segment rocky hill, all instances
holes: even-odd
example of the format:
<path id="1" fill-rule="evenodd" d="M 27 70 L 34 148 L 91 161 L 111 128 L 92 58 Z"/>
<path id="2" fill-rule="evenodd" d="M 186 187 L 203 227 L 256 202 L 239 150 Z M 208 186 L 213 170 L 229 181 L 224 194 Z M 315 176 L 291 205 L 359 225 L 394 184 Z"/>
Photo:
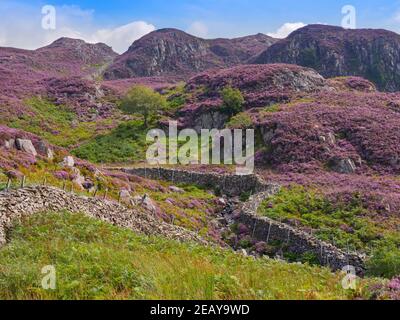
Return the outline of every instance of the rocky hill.
<path id="1" fill-rule="evenodd" d="M 297 93 L 309 93 L 317 91 L 330 89 L 328 82 L 320 75 L 312 69 L 292 65 L 282 64 L 271 64 L 267 65 L 243 65 L 225 69 L 205 72 L 194 77 L 188 81 L 185 89 L 187 94 L 191 97 L 179 113 L 182 117 L 181 121 L 184 126 L 193 126 L 199 130 L 202 128 L 219 128 L 223 127 L 228 117 L 222 112 L 222 105 L 221 90 L 228 86 L 239 89 L 245 99 L 245 108 L 247 109 L 267 107 L 275 103 L 289 101 L 291 97 Z"/>
<path id="2" fill-rule="evenodd" d="M 128 51 L 116 59 L 114 63 L 107 69 L 104 75 L 106 79 L 119 79 L 137 77 L 162 76 L 178 76 L 183 78 L 208 69 L 217 68 L 223 68 L 243 63 L 252 57 L 260 53 L 277 40 L 262 34 L 229 40 L 230 39 L 223 39 L 207 40 L 192 36 L 182 31 L 174 29 L 162 29 L 151 33 L 138 40 L 130 47 Z"/>
<path id="3" fill-rule="evenodd" d="M 326 77 L 345 76 L 361 76 L 375 83 L 380 90 L 389 91 L 396 91 L 400 89 L 400 35 L 386 30 L 366 29 L 348 30 L 338 27 L 322 25 L 309 25 L 292 33 L 285 39 L 274 44 L 252 61 L 258 63 L 288 63 L 313 68 Z"/>
<path id="4" fill-rule="evenodd" d="M 54 78 L 63 79 L 65 87 L 67 83 L 77 82 L 76 87 L 81 87 L 79 82 L 87 81 L 86 78 L 90 78 L 97 73 L 99 68 L 111 62 L 117 55 L 112 49 L 104 44 L 88 44 L 81 40 L 61 38 L 50 45 L 36 50 L 23 50 L 11 48 L 0 48 L 0 103 L 3 107 L 0 111 L 0 120 L 6 120 L 10 121 L 13 116 L 19 116 L 30 111 L 22 100 L 38 96 L 47 97 L 49 90 L 48 85 Z M 81 89 L 81 96 L 88 95 L 88 92 Z M 63 99 L 69 98 L 67 92 L 64 92 Z M 96 103 L 91 103 L 92 108 Z M 86 84 L 83 88 L 87 88 Z"/>

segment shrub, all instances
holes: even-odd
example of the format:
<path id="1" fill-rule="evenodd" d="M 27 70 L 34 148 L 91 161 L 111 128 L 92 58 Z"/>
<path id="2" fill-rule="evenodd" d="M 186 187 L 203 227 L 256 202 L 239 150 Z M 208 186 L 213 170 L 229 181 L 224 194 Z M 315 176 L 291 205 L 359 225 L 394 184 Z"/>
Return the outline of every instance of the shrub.
<path id="1" fill-rule="evenodd" d="M 394 245 L 387 245 L 381 246 L 374 250 L 372 257 L 368 260 L 367 265 L 367 270 L 369 275 L 373 276 L 377 276 L 381 277 L 390 278 L 400 275 L 400 250 Z"/>
<path id="2" fill-rule="evenodd" d="M 235 115 L 243 110 L 243 106 L 245 101 L 243 96 L 240 90 L 232 88 L 233 87 L 226 87 L 222 90 L 221 94 L 223 102 L 223 112 L 231 116 Z"/>
<path id="3" fill-rule="evenodd" d="M 343 249 L 360 250 L 369 253 L 376 248 L 377 245 L 383 241 L 393 244 L 400 242 L 396 236 L 376 223 L 365 217 L 365 209 L 357 195 L 353 195 L 351 202 L 347 203 L 339 201 L 334 202 L 318 192 L 300 187 L 296 186 L 291 188 L 283 188 L 278 194 L 264 202 L 260 209 L 260 213 L 273 219 L 282 221 L 309 230 L 314 230 L 314 235 L 321 240 L 330 242 Z"/>
<path id="4" fill-rule="evenodd" d="M 152 89 L 144 86 L 135 86 L 128 92 L 126 96 L 122 101 L 120 107 L 121 110 L 129 114 L 141 114 L 144 119 L 144 125 L 147 129 L 149 118 L 157 114 L 157 111 L 166 107 L 167 103 L 164 97 L 159 94 Z"/>
<path id="5" fill-rule="evenodd" d="M 250 116 L 246 113 L 240 113 L 231 118 L 231 120 L 226 124 L 227 128 L 234 129 L 247 129 L 253 127 L 253 122 Z"/>

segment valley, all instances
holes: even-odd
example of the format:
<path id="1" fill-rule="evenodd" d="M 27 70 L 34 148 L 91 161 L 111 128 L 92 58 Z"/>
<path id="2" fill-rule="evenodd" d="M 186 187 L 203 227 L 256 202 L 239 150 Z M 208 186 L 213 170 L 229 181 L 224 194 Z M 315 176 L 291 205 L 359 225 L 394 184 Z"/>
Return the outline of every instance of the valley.
<path id="1" fill-rule="evenodd" d="M 400 98 L 397 66 L 400 58 L 397 54 L 400 35 L 389 31 L 366 29 L 349 30 L 325 25 L 309 25 L 280 40 L 262 34 L 232 39 L 201 39 L 176 29 L 155 30 L 133 43 L 127 52 L 120 55 L 104 44 L 90 44 L 80 40 L 62 38 L 43 48 L 28 50 L 0 47 L 0 237 L 0 296 L 4 299 L 225 299 L 400 299 L 400 290 L 395 285 L 400 274 L 400 131 Z M 236 165 L 188 164 L 150 166 L 145 159 L 150 144 L 145 138 L 151 129 L 167 129 L 172 120 L 180 130 L 191 129 L 198 133 L 205 129 L 255 129 L 254 175 L 236 175 Z M 39 288 L 37 268 L 54 263 L 62 275 L 57 291 L 51 292 Z M 357 289 L 344 290 L 341 285 L 342 269 L 350 263 L 360 276 Z M 143 103 L 132 113 L 124 106 L 131 98 Z M 141 96 L 161 102 L 148 112 Z"/>

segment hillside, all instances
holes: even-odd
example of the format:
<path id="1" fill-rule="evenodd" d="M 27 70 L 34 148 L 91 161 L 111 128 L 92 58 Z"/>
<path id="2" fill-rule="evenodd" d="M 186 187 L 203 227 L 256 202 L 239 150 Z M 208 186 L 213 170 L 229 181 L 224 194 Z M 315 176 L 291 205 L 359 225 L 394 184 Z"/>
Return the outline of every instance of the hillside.
<path id="1" fill-rule="evenodd" d="M 25 220 L 12 231 L 10 244 L 0 250 L 0 299 L 7 299 L 172 299 L 229 300 L 245 299 L 260 300 L 287 299 L 314 300 L 319 299 L 350 299 L 355 297 L 337 286 L 341 276 L 332 274 L 327 270 L 316 267 L 293 265 L 266 259 L 255 260 L 226 250 L 204 247 L 192 244 L 182 244 L 156 237 L 147 237 L 82 216 L 64 212 L 60 214 L 44 214 Z M 57 290 L 44 290 L 35 283 L 40 284 L 40 273 L 36 272 L 50 263 L 57 265 Z"/>
<path id="2" fill-rule="evenodd" d="M 175 29 L 157 30 L 134 42 L 126 53 L 118 55 L 104 44 L 89 44 L 79 40 L 63 38 L 46 47 L 31 51 L 0 47 L 0 240 L 8 244 L 0 250 L 0 286 L 12 288 L 2 295 L 7 299 L 81 298 L 164 299 L 186 298 L 201 299 L 306 299 L 398 298 L 398 288 L 390 283 L 397 283 L 400 270 L 400 132 L 400 99 L 398 73 L 400 35 L 384 30 L 346 30 L 336 27 L 312 25 L 293 32 L 287 39 L 276 40 L 262 34 L 234 39 L 201 39 Z M 203 165 L 151 167 L 145 162 L 147 146 L 146 135 L 150 129 L 166 128 L 170 120 L 177 121 L 180 129 L 255 129 L 255 175 L 238 176 L 233 165 Z M 33 271 L 21 265 L 36 267 L 41 262 L 53 262 L 68 271 L 58 291 L 51 293 L 36 289 Z M 129 114 L 120 108 L 129 89 L 139 85 L 153 89 L 135 88 L 137 96 L 146 91 L 163 104 L 151 110 L 147 127 L 142 112 L 146 105 Z M 357 273 L 363 277 L 357 291 L 341 290 L 339 271 L 350 258 L 356 256 Z M 115 275 L 123 269 L 128 270 L 121 279 Z M 82 265 L 84 278 L 74 267 Z"/>
<path id="3" fill-rule="evenodd" d="M 339 27 L 320 25 L 309 25 L 292 33 L 285 39 L 281 40 L 273 45 L 252 61 L 256 63 L 291 63 L 315 69 L 325 77 L 346 76 L 361 76 L 375 83 L 380 90 L 393 92 L 400 90 L 400 71 L 399 67 L 400 57 L 400 36 L 393 32 L 384 30 L 368 29 L 347 30 Z"/>
<path id="4" fill-rule="evenodd" d="M 182 31 L 174 29 L 162 29 L 153 32 L 134 42 L 127 52 L 118 57 L 112 65 L 105 71 L 104 76 L 107 79 L 120 79 L 136 77 L 165 76 L 175 76 L 183 79 L 189 76 L 208 69 L 218 68 L 222 68 L 243 63 L 252 57 L 258 54 L 277 40 L 261 34 L 231 40 L 227 39 L 206 40 L 192 36 Z"/>

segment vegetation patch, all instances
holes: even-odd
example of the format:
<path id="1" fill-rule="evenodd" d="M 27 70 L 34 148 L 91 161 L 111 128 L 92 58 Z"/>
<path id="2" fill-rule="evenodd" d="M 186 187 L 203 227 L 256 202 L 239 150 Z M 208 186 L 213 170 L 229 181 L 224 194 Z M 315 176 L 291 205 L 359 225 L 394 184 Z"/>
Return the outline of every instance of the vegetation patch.
<path id="1" fill-rule="evenodd" d="M 400 233 L 383 227 L 380 223 L 371 219 L 362 205 L 361 199 L 356 194 L 349 203 L 333 202 L 323 195 L 315 191 L 298 186 L 289 188 L 284 188 L 276 195 L 264 201 L 258 212 L 275 220 L 281 221 L 303 229 L 321 240 L 329 242 L 345 250 L 355 250 L 362 251 L 372 256 L 369 263 L 371 274 L 382 276 L 391 277 L 400 271 Z"/>
<path id="2" fill-rule="evenodd" d="M 10 127 L 20 129 L 35 134 L 53 144 L 63 147 L 70 147 L 95 136 L 106 128 L 113 126 L 113 120 L 109 119 L 95 122 L 78 122 L 74 113 L 64 106 L 57 106 L 46 100 L 39 98 L 26 99 L 25 104 L 31 108 L 34 114 L 23 114 L 18 118 L 6 124 Z"/>
<path id="3" fill-rule="evenodd" d="M 107 134 L 99 136 L 73 150 L 72 153 L 78 157 L 96 163 L 107 162 L 105 163 L 132 161 L 142 160 L 145 159 L 146 152 L 148 145 L 146 141 L 147 129 L 143 126 L 143 122 L 140 120 L 134 120 L 122 123 L 115 129 L 111 132 Z"/>
<path id="4" fill-rule="evenodd" d="M 239 255 L 227 250 L 203 247 L 193 244 L 184 244 L 159 238 L 142 236 L 81 215 L 64 212 L 59 214 L 51 213 L 33 216 L 16 226 L 10 235 L 12 241 L 0 250 L 0 299 L 7 299 L 349 299 L 363 294 L 363 282 L 358 292 L 346 291 L 341 287 L 341 274 L 333 274 L 327 269 L 287 263 L 266 259 L 255 259 Z M 41 282 L 43 277 L 42 268 L 50 265 L 56 268 L 56 290 L 42 290 Z"/>

